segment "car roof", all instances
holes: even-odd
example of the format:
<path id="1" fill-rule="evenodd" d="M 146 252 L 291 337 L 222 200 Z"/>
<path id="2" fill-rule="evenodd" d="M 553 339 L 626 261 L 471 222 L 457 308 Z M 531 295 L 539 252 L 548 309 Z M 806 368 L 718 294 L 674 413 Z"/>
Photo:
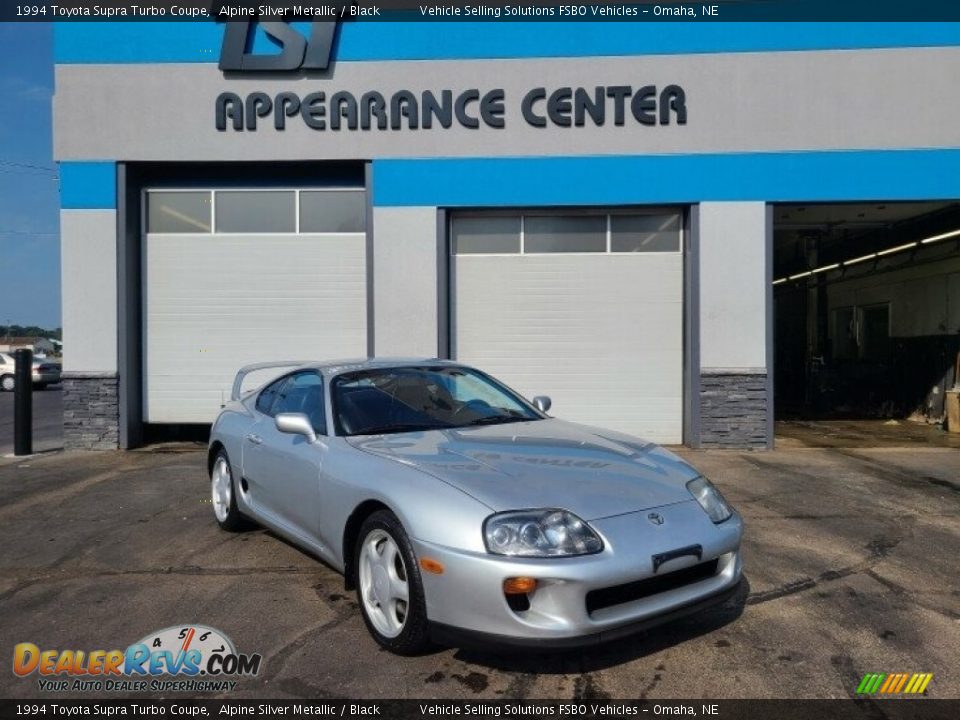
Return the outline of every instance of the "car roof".
<path id="1" fill-rule="evenodd" d="M 324 375 L 330 377 L 347 372 L 410 366 L 460 366 L 457 362 L 435 358 L 411 357 L 381 357 L 376 358 L 363 358 L 332 360 L 304 364 L 305 366 L 318 370 Z"/>

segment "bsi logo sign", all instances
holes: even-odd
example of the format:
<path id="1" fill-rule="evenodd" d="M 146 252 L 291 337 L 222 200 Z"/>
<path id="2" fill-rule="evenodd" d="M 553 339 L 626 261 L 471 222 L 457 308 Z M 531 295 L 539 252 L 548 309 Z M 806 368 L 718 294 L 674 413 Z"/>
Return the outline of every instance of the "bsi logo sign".
<path id="1" fill-rule="evenodd" d="M 330 63 L 337 22 L 313 22 L 308 39 L 295 28 L 286 22 L 229 21 L 226 25 L 219 63 L 220 71 L 247 72 L 280 72 L 302 70 L 326 70 Z M 266 34 L 280 45 L 281 51 L 276 54 L 256 54 L 249 49 L 252 45 L 252 32 L 258 24 Z"/>

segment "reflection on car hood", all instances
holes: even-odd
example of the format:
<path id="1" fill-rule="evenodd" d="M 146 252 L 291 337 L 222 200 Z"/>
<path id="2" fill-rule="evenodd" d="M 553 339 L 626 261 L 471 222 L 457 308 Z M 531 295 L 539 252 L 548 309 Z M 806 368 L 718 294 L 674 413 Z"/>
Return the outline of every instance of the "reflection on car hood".
<path id="1" fill-rule="evenodd" d="M 350 437 L 346 440 L 358 449 L 409 465 L 438 477 L 496 510 L 554 507 L 568 509 L 587 521 L 693 499 L 684 484 L 699 474 L 691 466 L 659 446 L 621 434 L 552 419 L 538 421 L 363 437 Z"/>

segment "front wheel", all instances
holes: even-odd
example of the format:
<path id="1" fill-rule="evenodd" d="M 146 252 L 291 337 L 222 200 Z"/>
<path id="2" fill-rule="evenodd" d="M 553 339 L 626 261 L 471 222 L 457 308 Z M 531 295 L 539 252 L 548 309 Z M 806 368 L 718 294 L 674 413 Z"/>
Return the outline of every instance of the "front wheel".
<path id="1" fill-rule="evenodd" d="M 0 379 L 0 389 L 6 392 L 12 392 L 15 388 L 15 380 L 14 375 L 3 375 Z"/>
<path id="2" fill-rule="evenodd" d="M 383 510 L 374 513 L 365 520 L 361 528 L 355 554 L 358 599 L 366 626 L 373 637 L 384 648 L 398 655 L 412 655 L 420 653 L 429 646 L 429 633 L 423 584 L 410 541 L 400 522 L 393 513 Z"/>
<path id="3" fill-rule="evenodd" d="M 217 455 L 211 471 L 211 500 L 217 522 L 222 529 L 233 532 L 248 528 L 248 522 L 238 509 L 235 494 L 235 489 L 230 462 L 225 450 L 221 449 Z"/>

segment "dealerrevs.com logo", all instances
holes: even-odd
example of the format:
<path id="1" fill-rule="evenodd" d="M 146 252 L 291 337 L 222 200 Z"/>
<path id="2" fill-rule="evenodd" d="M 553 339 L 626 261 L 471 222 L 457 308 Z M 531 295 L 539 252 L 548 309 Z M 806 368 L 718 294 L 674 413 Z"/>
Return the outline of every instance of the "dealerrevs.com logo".
<path id="1" fill-rule="evenodd" d="M 258 675 L 261 667 L 262 655 L 238 653 L 232 641 L 220 631 L 203 625 L 170 626 L 150 634 L 123 650 L 44 650 L 30 642 L 15 645 L 13 657 L 13 673 L 24 678 L 37 674 L 39 690 L 54 692 L 170 692 L 232 691 L 238 682 L 233 678 Z"/>

